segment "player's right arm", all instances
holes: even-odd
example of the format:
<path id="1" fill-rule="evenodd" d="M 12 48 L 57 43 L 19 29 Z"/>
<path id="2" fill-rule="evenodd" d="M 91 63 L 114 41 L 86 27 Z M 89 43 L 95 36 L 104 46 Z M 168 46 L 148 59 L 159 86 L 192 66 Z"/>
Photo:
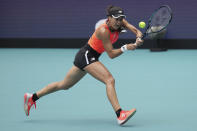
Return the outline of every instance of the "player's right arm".
<path id="1" fill-rule="evenodd" d="M 96 35 L 98 39 L 102 40 L 103 45 L 105 50 L 107 53 L 109 57 L 113 59 L 113 58 L 117 57 L 122 54 L 122 52 L 120 48 L 118 49 L 114 49 L 110 40 L 110 34 L 108 30 L 103 27 L 101 28 L 98 30 L 97 29 Z M 128 44 L 127 47 L 128 50 L 133 50 L 137 47 L 133 44 Z"/>

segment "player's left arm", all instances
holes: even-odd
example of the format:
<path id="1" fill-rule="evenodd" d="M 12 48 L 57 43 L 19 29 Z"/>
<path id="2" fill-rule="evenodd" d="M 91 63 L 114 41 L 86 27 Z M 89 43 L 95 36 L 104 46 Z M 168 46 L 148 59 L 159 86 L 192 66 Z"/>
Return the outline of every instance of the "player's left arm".
<path id="1" fill-rule="evenodd" d="M 142 32 L 139 30 L 134 26 L 127 21 L 128 20 L 123 19 L 123 23 L 124 27 L 125 27 L 135 34 L 137 38 L 141 38 L 142 36 Z"/>
<path id="2" fill-rule="evenodd" d="M 141 31 L 139 30 L 134 26 L 127 21 L 128 20 L 123 19 L 123 26 L 128 29 L 136 35 L 136 43 L 137 45 L 141 45 L 143 43 L 143 39 L 142 41 L 141 39 L 143 35 Z"/>

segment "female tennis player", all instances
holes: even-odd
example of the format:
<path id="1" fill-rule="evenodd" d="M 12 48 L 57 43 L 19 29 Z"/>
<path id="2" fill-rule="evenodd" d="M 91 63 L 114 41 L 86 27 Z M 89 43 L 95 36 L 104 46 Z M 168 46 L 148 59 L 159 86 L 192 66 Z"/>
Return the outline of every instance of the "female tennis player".
<path id="1" fill-rule="evenodd" d="M 133 109 L 129 111 L 122 110 L 119 104 L 115 89 L 115 81 L 112 75 L 108 70 L 99 60 L 99 56 L 105 51 L 106 51 L 109 57 L 113 58 L 117 57 L 127 50 L 134 50 L 137 46 L 142 44 L 143 41 L 141 40 L 142 34 L 139 30 L 125 20 L 126 16 L 125 17 L 124 12 L 120 7 L 112 6 L 107 7 L 107 18 L 106 22 L 98 27 L 90 38 L 87 44 L 84 45 L 78 52 L 75 57 L 74 64 L 68 72 L 64 79 L 64 80 L 52 83 L 48 85 L 39 91 L 33 94 L 25 93 L 24 98 L 24 109 L 27 116 L 29 116 L 29 112 L 33 104 L 36 108 L 36 100 L 50 93 L 60 90 L 66 90 L 70 88 L 78 82 L 82 78 L 88 73 L 98 80 L 102 82 L 106 85 L 106 90 L 108 98 L 117 116 L 118 124 L 122 125 L 133 116 L 137 109 Z M 116 42 L 118 38 L 120 32 L 123 27 L 133 32 L 136 36 L 136 42 L 123 45 L 121 48 L 117 49 L 113 48 L 112 44 Z"/>

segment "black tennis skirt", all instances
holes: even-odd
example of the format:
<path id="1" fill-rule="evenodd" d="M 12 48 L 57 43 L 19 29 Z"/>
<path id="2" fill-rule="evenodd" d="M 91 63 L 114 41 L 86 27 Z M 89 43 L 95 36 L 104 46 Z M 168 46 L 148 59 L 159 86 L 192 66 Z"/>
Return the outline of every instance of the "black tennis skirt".
<path id="1" fill-rule="evenodd" d="M 78 67 L 79 68 L 84 71 L 84 68 L 88 65 L 97 61 L 98 61 L 101 54 L 96 51 L 91 47 L 89 46 L 91 45 L 87 44 L 83 46 L 78 52 L 75 57 L 74 61 L 74 65 Z"/>

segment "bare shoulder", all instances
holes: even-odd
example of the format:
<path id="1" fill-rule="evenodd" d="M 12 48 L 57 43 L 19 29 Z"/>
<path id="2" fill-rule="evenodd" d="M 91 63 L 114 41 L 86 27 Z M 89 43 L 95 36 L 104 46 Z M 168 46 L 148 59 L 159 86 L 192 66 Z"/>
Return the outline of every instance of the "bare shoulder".
<path id="1" fill-rule="evenodd" d="M 99 28 L 96 32 L 96 36 L 100 39 L 103 40 L 101 39 L 105 39 L 109 37 L 109 31 L 104 27 Z"/>

